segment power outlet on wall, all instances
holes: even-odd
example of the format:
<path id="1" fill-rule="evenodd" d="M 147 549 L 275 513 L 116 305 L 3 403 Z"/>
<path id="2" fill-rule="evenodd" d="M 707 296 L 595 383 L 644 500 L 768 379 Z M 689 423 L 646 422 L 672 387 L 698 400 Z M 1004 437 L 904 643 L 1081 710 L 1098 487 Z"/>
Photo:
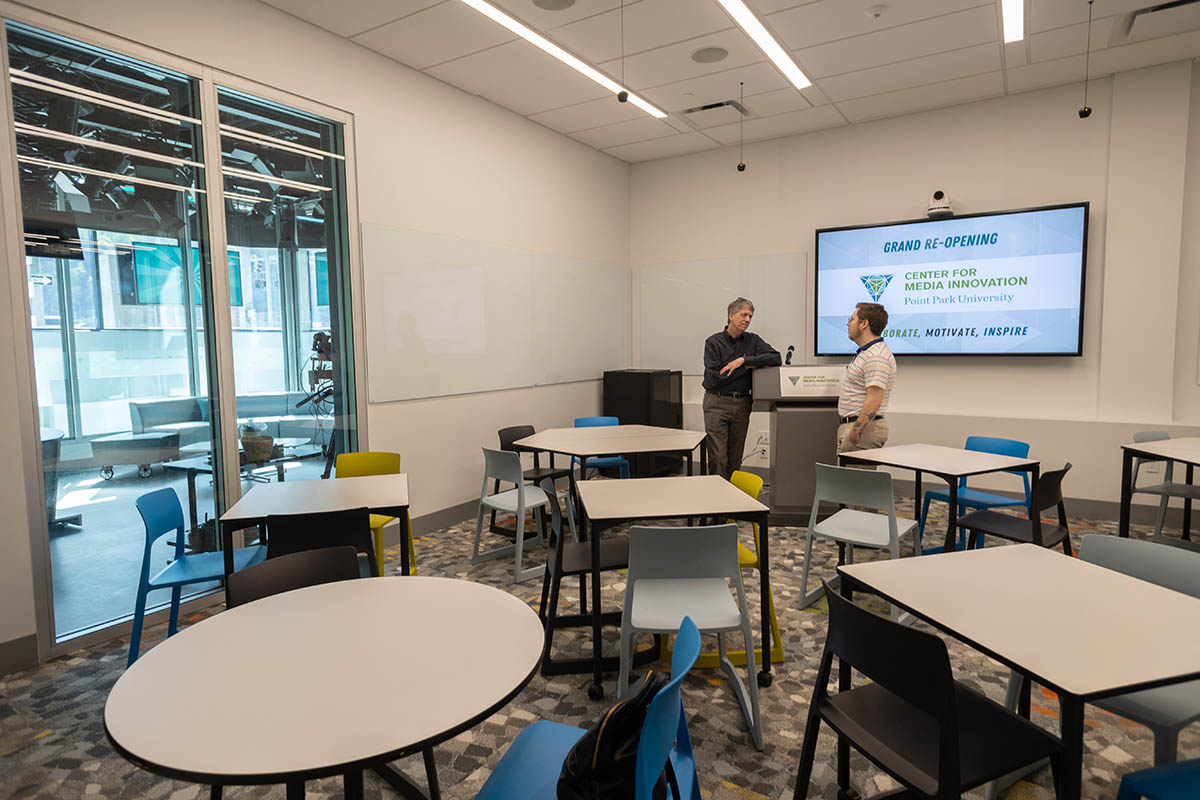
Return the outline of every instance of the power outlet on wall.
<path id="1" fill-rule="evenodd" d="M 1143 471 L 1147 474 L 1160 474 L 1162 471 L 1163 462 L 1159 461 L 1152 461 L 1141 464 L 1141 471 Z"/>

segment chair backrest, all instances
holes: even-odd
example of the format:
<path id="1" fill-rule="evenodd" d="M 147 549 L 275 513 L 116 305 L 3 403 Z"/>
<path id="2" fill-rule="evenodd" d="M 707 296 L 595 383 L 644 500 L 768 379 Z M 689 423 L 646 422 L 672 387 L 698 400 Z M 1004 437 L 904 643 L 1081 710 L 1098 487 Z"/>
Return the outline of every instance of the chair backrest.
<path id="1" fill-rule="evenodd" d="M 620 424 L 618 417 L 612 416 L 594 416 L 592 417 L 582 417 L 574 419 L 574 427 L 580 428 L 585 427 L 594 427 L 615 426 Z"/>
<path id="2" fill-rule="evenodd" d="M 513 443 L 518 440 L 532 435 L 536 432 L 534 426 L 530 425 L 521 425 L 503 428 L 498 431 L 499 445 L 499 449 L 507 451 L 513 450 Z"/>
<path id="3" fill-rule="evenodd" d="M 627 592 L 637 580 L 663 578 L 740 578 L 737 548 L 737 524 L 719 525 L 695 527 L 662 527 L 632 526 L 629 531 L 629 551 Z"/>
<path id="4" fill-rule="evenodd" d="M 339 453 L 336 458 L 335 467 L 337 478 L 356 477 L 389 474 L 398 474 L 401 470 L 401 457 L 399 453 L 379 451 L 367 451 L 369 452 Z"/>
<path id="5" fill-rule="evenodd" d="M 1027 458 L 1030 450 L 1030 443 L 999 437 L 977 436 L 973 435 L 967 437 L 964 449 L 970 451 L 981 452 L 1018 458 Z M 1006 470 L 1006 472 L 1022 476 L 1026 500 L 1028 503 L 1030 490 L 1029 479 L 1029 473 L 1021 470 Z M 960 483 L 960 488 L 966 486 L 966 478 L 961 478 Z"/>
<path id="6" fill-rule="evenodd" d="M 375 556 L 368 508 L 360 508 L 340 511 L 282 515 L 268 515 L 267 520 L 267 559 L 304 551 L 347 545 L 368 557 L 371 575 L 378 576 L 378 566 Z"/>
<path id="7" fill-rule="evenodd" d="M 1200 553 L 1154 542 L 1097 534 L 1088 534 L 1082 538 L 1079 553 L 1079 559 L 1176 591 L 1200 598 Z"/>
<path id="8" fill-rule="evenodd" d="M 814 463 L 816 477 L 813 510 L 815 514 L 821 502 L 858 506 L 885 511 L 894 516 L 894 500 L 890 473 L 882 471 L 857 469 Z"/>
<path id="9" fill-rule="evenodd" d="M 549 478 L 544 478 L 539 485 L 549 500 L 548 504 L 550 512 L 550 527 L 553 539 L 552 541 L 557 542 L 561 541 L 563 517 L 556 490 L 553 479 Z"/>
<path id="10" fill-rule="evenodd" d="M 357 552 L 354 547 L 348 545 L 293 553 L 264 561 L 230 574 L 227 580 L 227 606 L 231 608 L 273 595 L 300 588 L 360 577 Z"/>
<path id="11" fill-rule="evenodd" d="M 1133 439 L 1134 443 L 1145 443 L 1149 442 L 1169 440 L 1170 436 L 1168 431 L 1141 431 L 1133 433 Z M 1143 463 L 1157 461 L 1160 459 L 1142 458 L 1138 457 L 1133 459 L 1133 472 L 1131 482 L 1131 486 L 1136 487 L 1140 467 Z M 1168 461 L 1168 472 L 1165 480 L 1171 480 L 1171 469 L 1173 462 Z"/>
<path id="12" fill-rule="evenodd" d="M 691 744 L 681 697 L 681 680 L 691 669 L 699 655 L 701 643 L 699 631 L 691 618 L 685 616 L 677 634 L 671 666 L 671 679 L 667 685 L 660 689 L 651 702 L 641 729 L 635 772 L 635 800 L 651 800 L 653 789 L 667 762 L 673 746 L 691 755 Z"/>
<path id="13" fill-rule="evenodd" d="M 157 539 L 169 533 L 176 534 L 175 551 L 176 560 L 184 555 L 185 544 L 183 511 L 177 495 L 173 488 L 167 487 L 138 496 L 134 504 L 143 520 L 146 536 L 146 550 L 148 551 Z"/>
<path id="14" fill-rule="evenodd" d="M 764 484 L 763 478 L 756 474 L 740 470 L 736 470 L 731 473 L 730 482 L 739 489 L 754 499 L 758 499 L 759 495 Z"/>
<path id="15" fill-rule="evenodd" d="M 524 483 L 522 464 L 518 453 L 506 450 L 494 450 L 482 448 L 485 458 L 485 470 L 481 495 L 486 494 L 486 488 L 489 479 L 497 479 L 520 486 Z"/>
<path id="16" fill-rule="evenodd" d="M 1072 466 L 1069 461 L 1061 469 L 1049 471 L 1042 473 L 1033 489 L 1033 500 L 1035 511 L 1040 512 L 1063 503 L 1062 484 L 1063 479 Z"/>

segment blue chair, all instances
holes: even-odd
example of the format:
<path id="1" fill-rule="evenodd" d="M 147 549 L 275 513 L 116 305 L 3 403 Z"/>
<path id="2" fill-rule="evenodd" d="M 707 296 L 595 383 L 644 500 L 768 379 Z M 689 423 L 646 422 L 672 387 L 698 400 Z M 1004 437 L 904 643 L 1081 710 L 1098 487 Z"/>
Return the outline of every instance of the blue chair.
<path id="1" fill-rule="evenodd" d="M 701 800 L 693 751 L 682 702 L 680 682 L 692 667 L 700 651 L 700 634 L 693 621 L 685 616 L 679 629 L 672 659 L 670 682 L 657 693 L 651 703 L 641 730 L 637 754 L 634 800 L 651 800 L 653 788 L 669 759 L 677 779 L 681 796 L 672 800 Z M 477 795 L 476 800 L 555 800 L 557 782 L 563 762 L 571 748 L 585 733 L 584 729 L 547 721 L 538 721 L 526 727 L 516 738 Z"/>
<path id="2" fill-rule="evenodd" d="M 1028 508 L 1030 501 L 1029 472 L 1009 471 L 1022 477 L 1024 489 L 1024 500 L 992 494 L 967 488 L 967 477 L 960 478 L 957 501 L 960 515 L 964 508 L 977 509 L 1024 506 Z M 998 437 L 968 436 L 965 445 L 966 450 L 1027 459 L 1031 447 L 1028 443 Z M 949 490 L 938 489 L 925 492 L 920 519 L 919 531 L 922 540 L 931 500 L 949 503 Z M 959 527 L 957 549 L 965 548 L 965 529 Z M 942 546 L 923 549 L 922 553 L 942 552 Z"/>
<path id="3" fill-rule="evenodd" d="M 587 466 L 598 469 L 604 469 L 609 468 L 618 470 L 620 478 L 630 478 L 629 462 L 622 456 L 610 456 L 606 457 L 588 458 Z M 574 424 L 575 428 L 614 426 L 619 425 L 619 419 L 613 416 L 575 417 Z M 579 462 L 576 457 L 572 457 L 571 467 L 572 471 Z M 586 477 L 581 475 L 581 480 Z"/>
<path id="4" fill-rule="evenodd" d="M 224 577 L 224 561 L 222 552 L 213 552 L 185 555 L 185 532 L 183 512 L 178 497 L 172 488 L 163 488 L 140 496 L 135 503 L 144 523 L 146 535 L 131 637 L 128 665 L 132 665 L 138 657 L 148 592 L 154 589 L 172 588 L 168 637 L 177 632 L 182 586 L 189 584 L 218 580 Z M 175 538 L 174 557 L 166 567 L 150 578 L 149 572 L 153 545 L 159 538 L 172 533 Z M 260 545 L 234 550 L 234 571 L 239 570 L 265 560 L 266 548 Z"/>
<path id="5" fill-rule="evenodd" d="M 1144 797 L 1148 800 L 1189 800 L 1200 796 L 1200 760 L 1192 760 L 1161 766 L 1126 774 L 1122 779 L 1117 796 L 1117 800 L 1140 800 Z"/>

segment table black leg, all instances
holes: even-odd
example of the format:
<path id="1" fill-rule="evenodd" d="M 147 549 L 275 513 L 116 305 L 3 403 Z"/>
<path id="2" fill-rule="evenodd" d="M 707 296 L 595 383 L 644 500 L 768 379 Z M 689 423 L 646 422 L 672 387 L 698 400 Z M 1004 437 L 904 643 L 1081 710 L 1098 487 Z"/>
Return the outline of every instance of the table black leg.
<path id="1" fill-rule="evenodd" d="M 946 477 L 949 489 L 948 496 L 948 521 L 946 539 L 943 552 L 947 553 L 954 552 L 956 548 L 956 542 L 958 494 L 958 480 L 953 476 Z"/>
<path id="2" fill-rule="evenodd" d="M 401 537 L 401 575 L 407 576 L 411 574 L 411 566 L 409 557 L 410 549 L 410 544 L 412 533 L 410 527 L 410 521 L 407 507 L 403 512 L 398 515 Z M 520 528 L 522 527 L 519 523 L 516 527 Z M 516 535 L 521 535 L 521 531 Z"/>
<path id="3" fill-rule="evenodd" d="M 1132 490 L 1132 476 L 1134 456 L 1131 451 L 1123 449 L 1121 486 L 1120 495 L 1120 512 L 1118 529 L 1117 533 L 1119 537 L 1128 538 L 1129 534 Z"/>
<path id="4" fill-rule="evenodd" d="M 691 451 L 686 452 L 686 472 L 687 476 L 693 476 L 693 456 Z M 1190 477 L 1190 466 L 1189 468 L 1189 479 Z"/>
<path id="5" fill-rule="evenodd" d="M 1040 477 L 1040 466 L 1036 464 L 1031 469 L 1031 474 L 1030 478 L 1031 482 L 1030 502 L 1027 509 L 1028 515 L 1028 519 L 1033 520 L 1035 514 L 1041 513 L 1035 507 L 1035 493 L 1033 489 L 1037 484 Z"/>
<path id="6" fill-rule="evenodd" d="M 221 544 L 223 552 L 224 570 L 224 575 L 226 579 L 234 570 L 232 539 L 232 523 L 219 522 L 221 534 Z"/>
<path id="7" fill-rule="evenodd" d="M 593 643 L 593 683 L 588 689 L 588 696 L 594 700 L 602 699 L 604 694 L 602 682 L 602 632 L 600 561 L 600 543 L 601 529 L 597 526 L 592 527 L 590 544 L 591 554 L 592 607 L 591 611 Z"/>
<path id="8" fill-rule="evenodd" d="M 848 740 L 839 735 L 837 742 L 837 770 L 838 800 L 858 800 L 859 794 L 850 787 L 850 748 Z M 848 692 L 851 688 L 852 667 L 839 658 L 838 663 L 838 682 L 839 692 Z M 848 600 L 852 600 L 853 590 L 850 581 L 843 578 L 840 582 L 839 592 Z M 844 563 L 844 546 L 839 542 L 839 563 Z"/>
<path id="9" fill-rule="evenodd" d="M 707 462 L 707 448 L 706 441 L 702 439 L 699 445 L 699 455 L 700 475 L 708 475 Z"/>
<path id="10" fill-rule="evenodd" d="M 922 471 L 916 470 L 914 476 L 914 516 L 918 521 L 919 526 L 917 530 L 917 536 L 920 541 L 917 549 L 918 553 L 923 554 L 924 550 L 923 538 L 924 534 L 924 522 L 919 515 L 921 510 L 922 502 Z"/>
<path id="11" fill-rule="evenodd" d="M 362 800 L 364 794 L 363 773 L 362 769 L 354 769 L 343 774 L 344 796 L 346 800 Z"/>
<path id="12" fill-rule="evenodd" d="M 771 671 L 771 657 L 772 642 L 770 609 L 771 601 L 769 570 L 769 555 L 768 514 L 762 513 L 758 522 L 760 527 L 759 546 L 759 561 L 762 633 L 762 668 L 757 677 L 759 686 L 766 687 L 771 685 L 773 678 Z M 752 653 L 754 645 L 750 642 L 746 642 L 747 653 Z"/>
<path id="13" fill-rule="evenodd" d="M 189 504 L 189 517 L 191 528 L 191 532 L 197 530 L 199 524 L 198 519 L 197 494 L 196 479 L 197 471 L 193 469 L 186 470 Z"/>
<path id="14" fill-rule="evenodd" d="M 285 482 L 285 474 L 283 461 L 276 464 L 277 474 L 277 482 Z"/>
<path id="15" fill-rule="evenodd" d="M 223 796 L 223 787 L 219 785 L 212 785 L 210 788 L 210 800 L 222 800 Z"/>
<path id="16" fill-rule="evenodd" d="M 430 800 L 440 800 L 440 788 L 434 756 L 432 748 L 426 748 L 422 752 L 426 773 Z"/>
<path id="17" fill-rule="evenodd" d="M 1182 539 L 1186 541 L 1190 541 L 1191 523 L 1192 499 L 1190 495 L 1185 497 L 1184 505 L 1182 535 Z M 1189 486 L 1193 484 L 1194 472 L 1194 464 L 1188 464 L 1186 468 L 1186 482 Z"/>
<path id="18" fill-rule="evenodd" d="M 1062 762 L 1060 774 L 1059 800 L 1078 800 L 1081 796 L 1084 719 L 1084 704 L 1081 699 L 1072 695 L 1060 694 L 1061 738 L 1063 745 Z"/>
<path id="19" fill-rule="evenodd" d="M 286 783 L 286 796 L 287 800 L 302 800 L 305 796 L 305 781 L 290 781 Z"/>
<path id="20" fill-rule="evenodd" d="M 399 795 L 407 800 L 435 800 L 439 795 L 427 794 L 405 774 L 397 769 L 388 762 L 374 767 L 374 771 L 390 785 Z"/>

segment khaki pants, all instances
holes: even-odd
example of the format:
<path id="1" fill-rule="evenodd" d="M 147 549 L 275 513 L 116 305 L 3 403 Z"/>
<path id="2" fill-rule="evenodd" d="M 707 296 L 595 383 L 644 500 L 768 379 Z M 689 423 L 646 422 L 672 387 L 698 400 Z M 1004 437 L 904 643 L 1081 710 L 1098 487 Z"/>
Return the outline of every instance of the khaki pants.
<path id="1" fill-rule="evenodd" d="M 751 401 L 749 397 L 738 398 L 706 392 L 703 401 L 704 424 L 707 435 L 708 473 L 721 476 L 728 480 L 733 472 L 740 468 L 749 424 Z"/>
<path id="2" fill-rule="evenodd" d="M 846 440 L 855 422 L 841 423 L 837 430 L 837 453 L 842 453 L 882 447 L 886 444 L 889 433 L 888 423 L 886 419 L 875 419 L 864 426 L 858 441 L 853 445 L 848 445 Z M 852 464 L 854 468 L 874 469 L 874 466 L 862 464 Z"/>

